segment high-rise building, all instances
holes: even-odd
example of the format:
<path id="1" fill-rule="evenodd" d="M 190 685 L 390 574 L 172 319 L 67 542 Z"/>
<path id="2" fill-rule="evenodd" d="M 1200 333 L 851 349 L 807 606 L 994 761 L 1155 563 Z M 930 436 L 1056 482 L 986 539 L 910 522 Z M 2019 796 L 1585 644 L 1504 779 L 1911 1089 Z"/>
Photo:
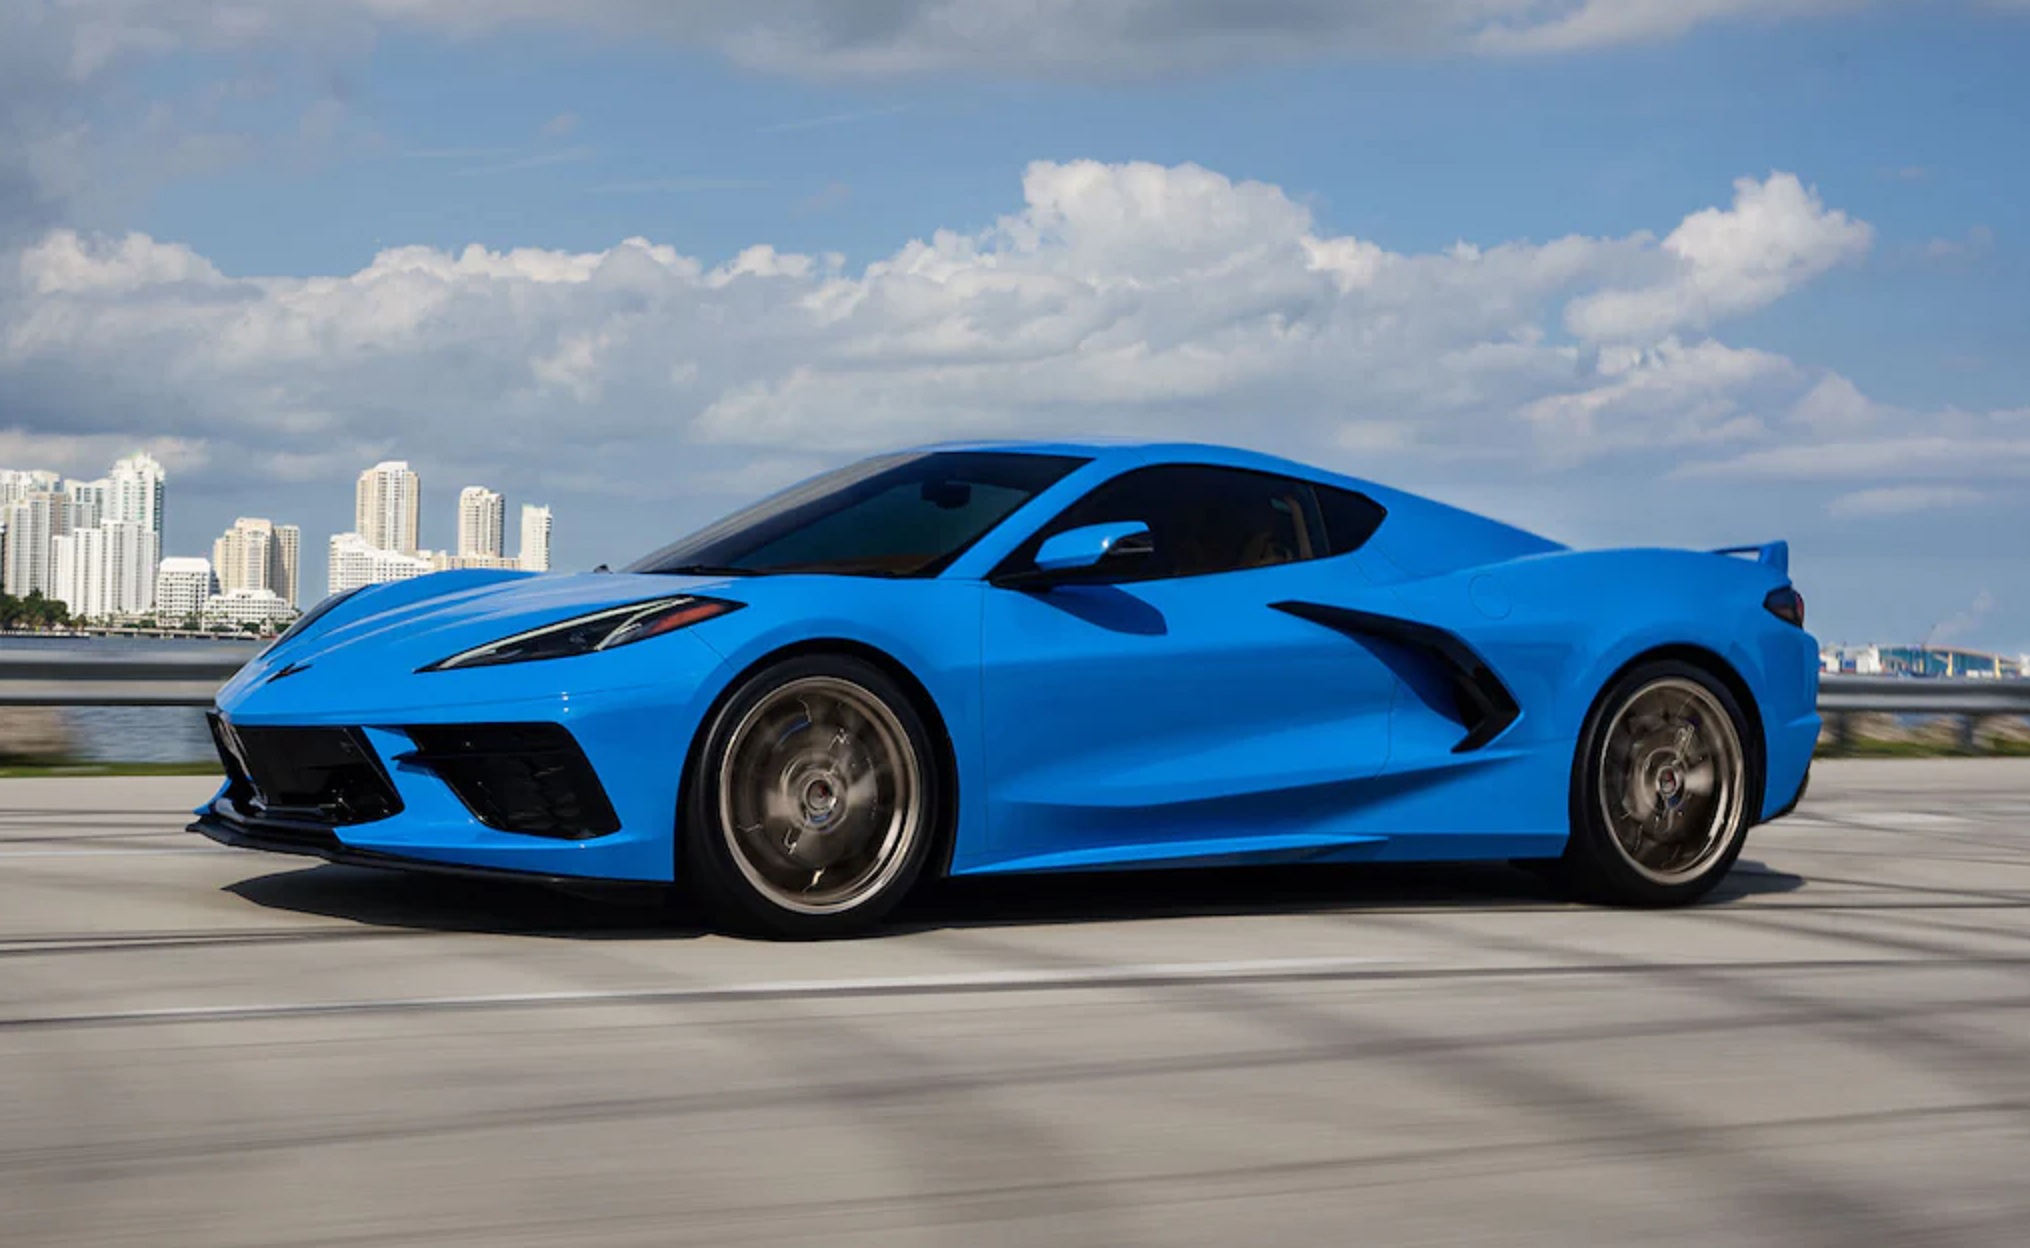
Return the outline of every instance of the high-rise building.
<path id="1" fill-rule="evenodd" d="M 0 507 L 23 501 L 31 495 L 56 491 L 59 487 L 60 478 L 56 473 L 44 470 L 9 470 L 0 470 Z"/>
<path id="2" fill-rule="evenodd" d="M 73 528 L 94 527 L 106 519 L 114 518 L 109 513 L 111 486 L 110 479 L 102 478 L 93 481 L 65 480 L 63 488 L 71 504 L 71 523 Z"/>
<path id="3" fill-rule="evenodd" d="M 204 612 L 207 602 L 218 592 L 212 562 L 200 557 L 172 557 L 162 559 L 157 571 L 154 599 L 154 610 L 158 618 L 173 623 L 181 623 Z"/>
<path id="4" fill-rule="evenodd" d="M 521 510 L 518 564 L 523 571 L 544 572 L 549 571 L 552 521 L 550 508 L 545 506 L 524 505 Z"/>
<path id="5" fill-rule="evenodd" d="M 413 556 L 418 548 L 419 480 L 406 461 L 385 461 L 361 473 L 356 490 L 356 533 L 372 548 Z"/>
<path id="6" fill-rule="evenodd" d="M 301 530 L 297 525 L 275 525 L 270 550 L 269 587 L 292 611 L 299 606 Z"/>
<path id="7" fill-rule="evenodd" d="M 52 578 L 46 595 L 63 601 L 73 615 L 85 619 L 138 615 L 149 610 L 153 600 L 156 568 L 151 537 L 138 523 L 115 520 L 76 530 L 52 540 Z"/>
<path id="8" fill-rule="evenodd" d="M 214 542 L 212 560 L 222 592 L 270 589 L 275 540 L 274 525 L 265 518 L 241 517 Z"/>
<path id="9" fill-rule="evenodd" d="M 467 486 L 459 494 L 457 555 L 461 557 L 497 557 L 502 554 L 504 539 L 504 500 L 500 494 L 481 486 Z"/>
<path id="10" fill-rule="evenodd" d="M 87 618 L 88 583 L 84 559 L 87 543 L 99 540 L 99 530 L 95 527 L 55 537 L 50 544 L 50 586 L 45 595 L 64 604 L 73 618 Z M 102 595 L 97 600 L 102 605 Z"/>
<path id="11" fill-rule="evenodd" d="M 107 480 L 105 519 L 119 520 L 137 524 L 146 532 L 159 534 L 163 528 L 165 472 L 161 464 L 145 452 L 138 452 L 116 462 Z"/>
<path id="12" fill-rule="evenodd" d="M 0 551 L 0 591 L 18 598 L 37 591 L 50 598 L 55 596 L 54 541 L 70 532 L 70 496 L 51 489 L 31 493 L 0 508 L 0 524 L 4 524 L 4 551 Z"/>
<path id="13" fill-rule="evenodd" d="M 0 471 L 0 521 L 8 534 L 0 560 L 0 589 L 20 597 L 36 590 L 64 602 L 74 614 L 93 618 L 145 613 L 151 605 L 160 550 L 165 475 L 161 465 L 144 452 L 119 460 L 105 479 L 59 481 L 55 473 Z"/>
<path id="14" fill-rule="evenodd" d="M 333 534 L 329 543 L 327 593 L 334 594 L 368 585 L 408 579 L 432 571 L 429 559 L 375 547 L 360 533 Z"/>
<path id="15" fill-rule="evenodd" d="M 161 464 L 144 451 L 117 460 L 108 476 L 98 523 L 103 527 L 113 523 L 130 525 L 137 536 L 109 535 L 106 547 L 107 557 L 117 564 L 104 570 L 110 584 L 116 586 L 112 614 L 140 614 L 151 610 L 156 566 L 160 562 L 165 503 L 165 472 Z"/>

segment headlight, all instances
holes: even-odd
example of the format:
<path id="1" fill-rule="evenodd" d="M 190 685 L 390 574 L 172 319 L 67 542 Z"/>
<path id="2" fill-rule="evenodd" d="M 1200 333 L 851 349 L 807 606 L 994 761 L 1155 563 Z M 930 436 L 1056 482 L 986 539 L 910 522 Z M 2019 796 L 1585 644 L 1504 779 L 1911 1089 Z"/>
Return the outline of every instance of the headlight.
<path id="1" fill-rule="evenodd" d="M 696 596 L 676 596 L 609 609 L 514 635 L 452 656 L 418 669 L 424 672 L 542 660 L 594 653 L 654 637 L 739 609 L 743 604 Z"/>

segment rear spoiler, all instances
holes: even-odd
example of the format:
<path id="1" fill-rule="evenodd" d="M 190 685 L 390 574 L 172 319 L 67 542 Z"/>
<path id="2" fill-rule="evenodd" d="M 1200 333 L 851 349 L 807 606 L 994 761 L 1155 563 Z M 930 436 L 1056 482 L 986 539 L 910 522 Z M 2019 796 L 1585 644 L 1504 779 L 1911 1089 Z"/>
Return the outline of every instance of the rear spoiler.
<path id="1" fill-rule="evenodd" d="M 1780 540 L 1769 543 L 1721 548 L 1712 552 L 1721 555 L 1754 555 L 1758 563 L 1788 577 L 1789 563 L 1789 549 L 1787 541 Z"/>

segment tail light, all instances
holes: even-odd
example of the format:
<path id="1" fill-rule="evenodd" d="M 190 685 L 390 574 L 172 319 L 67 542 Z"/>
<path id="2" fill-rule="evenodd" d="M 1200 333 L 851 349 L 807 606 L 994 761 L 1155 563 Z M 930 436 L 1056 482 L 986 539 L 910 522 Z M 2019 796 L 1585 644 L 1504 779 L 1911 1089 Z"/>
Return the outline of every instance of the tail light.
<path id="1" fill-rule="evenodd" d="M 1802 629 L 1805 623 L 1805 602 L 1803 596 L 1794 587 L 1785 586 L 1771 591 L 1765 598 L 1764 607 L 1778 617 Z"/>

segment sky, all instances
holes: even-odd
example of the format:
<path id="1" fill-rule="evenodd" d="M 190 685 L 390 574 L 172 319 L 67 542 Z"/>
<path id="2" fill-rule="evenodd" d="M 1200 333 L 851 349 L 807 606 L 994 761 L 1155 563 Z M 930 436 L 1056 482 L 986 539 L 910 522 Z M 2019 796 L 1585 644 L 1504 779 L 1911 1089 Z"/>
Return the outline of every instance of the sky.
<path id="1" fill-rule="evenodd" d="M 2030 76 L 2030 0 L 691 0 L 221 0 L 0 0 L 0 466 L 100 476 L 117 456 L 146 447 L 170 467 L 166 553 L 199 553 L 238 514 L 303 526 L 308 594 L 321 590 L 325 536 L 350 526 L 354 477 L 374 461 L 405 457 L 423 477 L 423 544 L 452 546 L 458 488 L 482 483 L 554 510 L 556 566 L 618 565 L 764 492 L 868 452 L 950 438 L 1100 434 L 1240 443 L 1431 494 L 1576 544 L 1710 547 L 1785 538 L 1823 641 L 1934 641 L 2030 653 Z"/>

